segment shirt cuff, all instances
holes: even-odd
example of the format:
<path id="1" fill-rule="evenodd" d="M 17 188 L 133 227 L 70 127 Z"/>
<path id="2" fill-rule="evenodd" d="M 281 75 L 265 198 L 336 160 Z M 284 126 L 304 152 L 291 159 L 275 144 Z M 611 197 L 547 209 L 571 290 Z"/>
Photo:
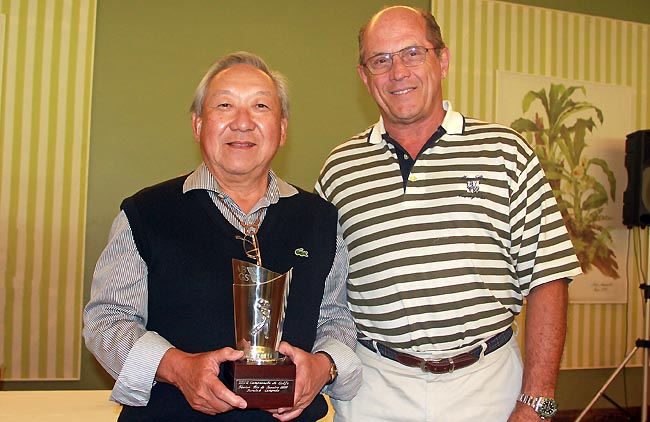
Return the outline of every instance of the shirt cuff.
<path id="1" fill-rule="evenodd" d="M 165 339 L 157 333 L 152 331 L 148 331 L 136 342 L 129 352 L 125 362 L 112 391 L 110 398 L 111 400 L 125 405 L 134 406 L 146 406 L 150 398 L 152 388 L 155 382 L 155 375 L 160 362 L 165 353 L 173 346 Z"/>
<path id="2" fill-rule="evenodd" d="M 313 348 L 312 353 L 323 351 L 328 353 L 332 358 L 336 365 L 338 373 L 337 377 L 333 383 L 324 387 L 321 392 L 328 395 L 337 400 L 350 400 L 355 396 L 361 385 L 362 381 L 361 375 L 362 371 L 361 361 L 352 349 L 338 340 L 326 337 L 322 337 L 316 341 Z"/>

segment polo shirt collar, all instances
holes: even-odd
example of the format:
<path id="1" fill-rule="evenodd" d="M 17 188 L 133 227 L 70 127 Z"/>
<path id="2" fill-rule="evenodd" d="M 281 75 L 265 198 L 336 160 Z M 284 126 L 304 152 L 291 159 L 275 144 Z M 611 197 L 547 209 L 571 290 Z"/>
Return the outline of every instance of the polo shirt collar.
<path id="1" fill-rule="evenodd" d="M 459 135 L 463 133 L 464 129 L 464 116 L 460 113 L 452 109 L 452 103 L 446 100 L 443 103 L 443 107 L 447 112 L 445 116 L 441 125 L 445 130 L 446 134 L 455 135 Z"/>
<path id="2" fill-rule="evenodd" d="M 460 113 L 453 110 L 451 102 L 447 100 L 443 100 L 443 109 L 447 111 L 441 125 L 447 134 L 453 135 L 462 134 L 464 129 L 464 116 Z M 374 127 L 368 139 L 370 144 L 376 144 L 383 142 L 382 135 L 386 133 L 386 131 L 383 120 L 383 117 L 380 117 L 379 121 Z"/>

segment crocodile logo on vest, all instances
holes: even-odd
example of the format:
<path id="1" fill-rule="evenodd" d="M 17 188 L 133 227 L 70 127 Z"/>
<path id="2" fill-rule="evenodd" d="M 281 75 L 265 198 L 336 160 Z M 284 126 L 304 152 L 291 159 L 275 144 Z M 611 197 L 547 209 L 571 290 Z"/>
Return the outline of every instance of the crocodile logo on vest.
<path id="1" fill-rule="evenodd" d="M 300 257 L 307 258 L 308 256 L 308 251 L 304 250 L 302 247 L 300 248 L 295 249 L 294 253 L 295 255 Z"/>

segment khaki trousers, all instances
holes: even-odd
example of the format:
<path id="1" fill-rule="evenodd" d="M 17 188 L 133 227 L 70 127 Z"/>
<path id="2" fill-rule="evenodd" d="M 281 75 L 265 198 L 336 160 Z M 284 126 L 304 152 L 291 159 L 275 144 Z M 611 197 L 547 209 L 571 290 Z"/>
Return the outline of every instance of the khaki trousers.
<path id="1" fill-rule="evenodd" d="M 467 421 L 498 422 L 505 422 L 514 408 L 520 391 L 523 369 L 521 354 L 514 335 L 507 344 L 486 356 L 481 356 L 479 361 L 468 367 L 446 374 L 433 374 L 424 372 L 418 368 L 411 368 L 386 358 L 357 343 L 356 351 L 363 364 L 363 383 L 356 397 L 350 401 L 331 400 L 335 411 L 334 422 L 369 422 L 384 421 L 407 422 L 463 422 Z"/>

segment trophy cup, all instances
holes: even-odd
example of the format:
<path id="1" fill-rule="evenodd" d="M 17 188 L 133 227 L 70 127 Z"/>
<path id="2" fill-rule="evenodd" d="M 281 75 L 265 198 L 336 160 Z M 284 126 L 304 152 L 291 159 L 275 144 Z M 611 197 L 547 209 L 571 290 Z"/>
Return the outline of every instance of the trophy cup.
<path id="1" fill-rule="evenodd" d="M 234 392 L 246 400 L 249 408 L 273 409 L 293 406 L 296 368 L 289 358 L 280 355 L 277 351 L 282 335 L 286 304 L 292 272 L 292 268 L 286 274 L 280 274 L 249 262 L 232 259 L 233 275 L 233 290 L 236 349 L 244 351 L 244 357 L 238 361 L 226 363 L 225 372 L 226 385 Z"/>

